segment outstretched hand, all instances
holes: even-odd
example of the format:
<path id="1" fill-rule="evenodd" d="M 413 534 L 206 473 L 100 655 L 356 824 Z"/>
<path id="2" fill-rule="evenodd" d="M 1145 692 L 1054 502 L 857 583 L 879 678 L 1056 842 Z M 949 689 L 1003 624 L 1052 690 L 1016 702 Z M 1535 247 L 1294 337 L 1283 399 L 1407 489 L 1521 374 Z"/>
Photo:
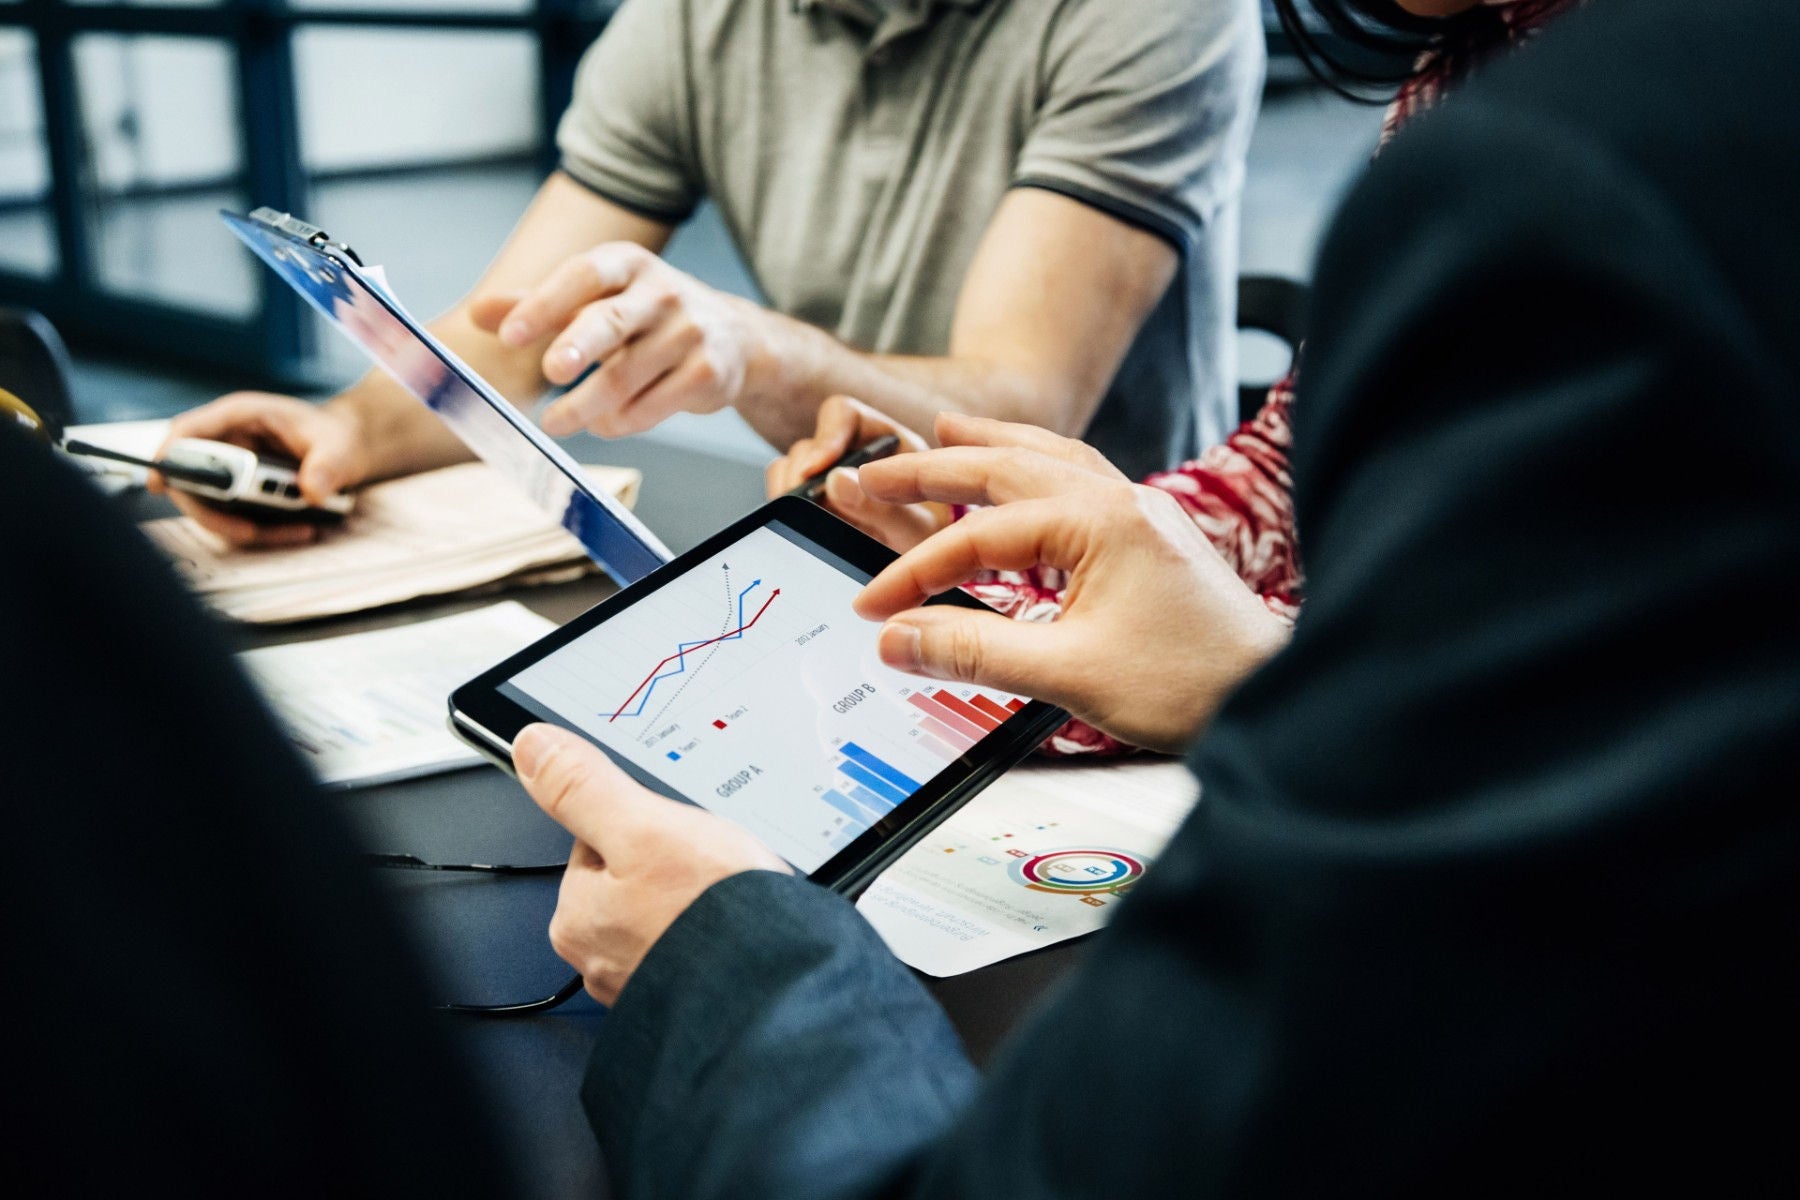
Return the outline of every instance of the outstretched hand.
<path id="1" fill-rule="evenodd" d="M 549 930 L 553 949 L 582 976 L 587 991 L 602 1004 L 611 1005 L 653 945 L 694 901 L 716 882 L 749 869 L 791 873 L 791 867 L 743 828 L 704 810 L 659 796 L 629 777 L 599 749 L 573 733 L 544 723 L 523 729 L 514 742 L 513 758 L 520 780 L 538 805 L 576 838 Z"/>
<path id="2" fill-rule="evenodd" d="M 928 538 L 878 575 L 856 600 L 859 615 L 885 623 L 878 641 L 883 662 L 911 673 L 990 686 L 1052 702 L 1121 740 L 1166 752 L 1182 751 L 1204 729 L 1228 693 L 1287 641 L 1287 628 L 1230 569 L 1169 494 L 1128 483 L 1087 446 L 1032 428 L 987 422 L 984 446 L 959 446 L 891 458 L 861 468 L 859 484 L 875 500 L 891 504 L 938 502 L 986 506 Z M 947 606 L 919 607 L 926 598 L 959 586 L 985 570 L 1024 570 L 1040 565 L 1069 572 L 1060 619 L 1046 624 L 1017 622 L 997 614 Z"/>
<path id="3" fill-rule="evenodd" d="M 706 286 L 634 242 L 610 242 L 573 257 L 530 292 L 489 294 L 471 301 L 470 318 L 509 348 L 521 349 L 549 340 L 541 361 L 542 376 L 554 385 L 575 385 L 544 412 L 541 424 L 553 436 L 565 436 L 583 428 L 608 438 L 646 431 L 678 411 L 710 413 L 744 400 L 756 366 L 765 356 L 767 316 L 753 304 Z"/>

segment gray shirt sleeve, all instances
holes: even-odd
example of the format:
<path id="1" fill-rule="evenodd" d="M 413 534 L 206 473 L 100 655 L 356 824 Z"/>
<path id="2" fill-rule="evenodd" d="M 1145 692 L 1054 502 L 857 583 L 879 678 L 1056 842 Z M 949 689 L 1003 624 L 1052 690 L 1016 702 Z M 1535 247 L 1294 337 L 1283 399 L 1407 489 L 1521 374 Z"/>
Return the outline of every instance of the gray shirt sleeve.
<path id="1" fill-rule="evenodd" d="M 1014 186 L 1037 186 L 1060 192 L 1156 232 L 1183 248 L 1193 242 L 1215 210 L 1238 195 L 1265 62 L 1259 12 L 1255 0 L 1198 0 L 1174 5 L 1162 0 L 1067 0 L 1051 29 L 1040 66 L 1039 105 L 1014 175 Z"/>
<path id="2" fill-rule="evenodd" d="M 675 223 L 689 216 L 703 192 L 692 145 L 685 0 L 626 0 L 583 57 L 577 75 L 572 100 L 559 125 L 557 136 L 562 171 L 598 194 L 651 219 Z"/>

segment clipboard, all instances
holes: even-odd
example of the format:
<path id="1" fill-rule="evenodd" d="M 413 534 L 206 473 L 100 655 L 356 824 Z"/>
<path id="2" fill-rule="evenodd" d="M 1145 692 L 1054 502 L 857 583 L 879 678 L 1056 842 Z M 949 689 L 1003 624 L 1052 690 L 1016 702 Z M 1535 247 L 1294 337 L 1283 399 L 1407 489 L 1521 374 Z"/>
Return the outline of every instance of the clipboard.
<path id="1" fill-rule="evenodd" d="M 226 225 L 283 280 L 410 393 L 432 410 L 478 457 L 492 466 L 573 535 L 597 564 L 622 585 L 636 582 L 674 557 L 664 543 L 628 509 L 592 484 L 567 453 L 404 310 L 378 267 L 367 267 L 349 246 L 331 239 L 322 229 L 274 209 L 259 208 L 246 216 L 222 210 Z"/>

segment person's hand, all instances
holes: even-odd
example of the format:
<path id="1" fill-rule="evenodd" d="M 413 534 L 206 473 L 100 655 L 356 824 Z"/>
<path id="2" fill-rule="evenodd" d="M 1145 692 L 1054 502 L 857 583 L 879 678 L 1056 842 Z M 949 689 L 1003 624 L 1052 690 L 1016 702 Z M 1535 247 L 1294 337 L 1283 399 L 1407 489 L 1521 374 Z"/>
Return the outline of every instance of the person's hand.
<path id="1" fill-rule="evenodd" d="M 619 437 L 648 430 L 678 411 L 709 413 L 736 404 L 746 393 L 749 377 L 762 359 L 768 315 L 753 304 L 703 285 L 636 243 L 612 241 L 568 260 L 530 293 L 492 294 L 471 302 L 470 318 L 510 348 L 521 349 L 552 337 L 540 364 L 545 379 L 556 385 L 568 385 L 598 363 L 592 375 L 555 402 L 541 417 L 544 431 L 559 438 L 583 428 L 603 437 Z"/>
<path id="2" fill-rule="evenodd" d="M 367 479 L 370 467 L 360 425 L 344 408 L 314 405 L 291 397 L 259 392 L 236 392 L 175 417 L 159 457 L 176 438 L 200 438 L 243 446 L 261 454 L 299 461 L 298 485 L 305 499 L 316 506 Z M 274 546 L 306 543 L 318 538 L 318 527 L 307 522 L 265 523 L 228 513 L 188 493 L 170 487 L 158 473 L 149 474 L 148 490 L 167 494 L 182 512 L 229 542 L 242 546 Z"/>
<path id="3" fill-rule="evenodd" d="M 767 494 L 772 498 L 801 484 L 849 450 L 888 433 L 900 438 L 899 454 L 927 450 L 925 439 L 870 406 L 848 397 L 834 396 L 822 404 L 814 436 L 797 442 L 784 457 L 774 461 L 766 471 Z M 944 411 L 934 421 L 934 434 L 940 446 L 1006 448 L 1049 456 L 1074 473 L 1090 474 L 1100 481 L 1125 482 L 1125 477 L 1097 451 L 1082 442 L 1054 435 L 1038 427 Z M 953 516 L 951 505 L 929 501 L 897 504 L 876 500 L 862 487 L 857 470 L 844 469 L 828 475 L 824 499 L 827 508 L 896 551 L 907 551 L 950 524 Z M 948 465 L 956 461 L 953 455 L 935 460 Z"/>
<path id="4" fill-rule="evenodd" d="M 860 616 L 885 622 L 879 638 L 880 657 L 890 666 L 917 674 L 980 684 L 1049 701 L 1125 742 L 1172 753 L 1194 741 L 1232 689 L 1287 641 L 1287 628 L 1230 569 L 1169 494 L 1104 477 L 1075 464 L 1086 457 L 1071 447 L 1061 456 L 1033 449 L 958 447 L 884 460 L 861 469 L 861 486 L 876 500 L 899 504 L 931 500 L 996 506 L 969 514 L 898 559 L 872 581 L 855 602 Z M 1018 570 L 1040 565 L 1069 571 L 1060 619 L 1047 624 L 1018 622 L 995 613 L 948 606 L 917 607 L 928 597 L 955 588 L 985 569 Z"/>
<path id="5" fill-rule="evenodd" d="M 596 747 L 573 733 L 544 723 L 523 729 L 513 744 L 513 761 L 522 784 L 541 808 L 576 838 L 549 930 L 553 949 L 581 975 L 589 994 L 610 1007 L 655 942 L 696 899 L 715 883 L 749 869 L 791 873 L 791 867 L 743 828 L 704 810 L 659 796 L 630 778 Z"/>
<path id="6" fill-rule="evenodd" d="M 784 456 L 771 462 L 766 471 L 767 496 L 773 498 L 794 489 L 852 450 L 885 435 L 895 435 L 900 444 L 895 454 L 922 451 L 929 447 L 923 437 L 861 401 L 842 395 L 829 397 L 820 407 L 813 435 L 795 442 Z M 829 474 L 821 501 L 830 511 L 899 552 L 910 548 L 950 522 L 949 506 L 933 504 L 889 505 L 872 501 L 859 485 L 856 469 L 842 468 Z"/>

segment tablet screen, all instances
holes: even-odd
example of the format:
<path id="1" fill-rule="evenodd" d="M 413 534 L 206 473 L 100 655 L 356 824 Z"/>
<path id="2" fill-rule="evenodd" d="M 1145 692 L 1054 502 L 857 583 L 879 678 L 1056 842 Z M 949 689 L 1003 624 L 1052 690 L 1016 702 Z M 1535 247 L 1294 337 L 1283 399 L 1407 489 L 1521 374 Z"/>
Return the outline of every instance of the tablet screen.
<path id="1" fill-rule="evenodd" d="M 926 681 L 885 667 L 876 654 L 877 625 L 855 617 L 850 604 L 870 575 L 785 523 L 767 523 L 502 682 L 497 691 L 535 716 L 576 729 L 609 749 L 637 773 L 747 828 L 803 872 L 811 873 L 1026 706 L 1021 698 L 1000 692 Z"/>

